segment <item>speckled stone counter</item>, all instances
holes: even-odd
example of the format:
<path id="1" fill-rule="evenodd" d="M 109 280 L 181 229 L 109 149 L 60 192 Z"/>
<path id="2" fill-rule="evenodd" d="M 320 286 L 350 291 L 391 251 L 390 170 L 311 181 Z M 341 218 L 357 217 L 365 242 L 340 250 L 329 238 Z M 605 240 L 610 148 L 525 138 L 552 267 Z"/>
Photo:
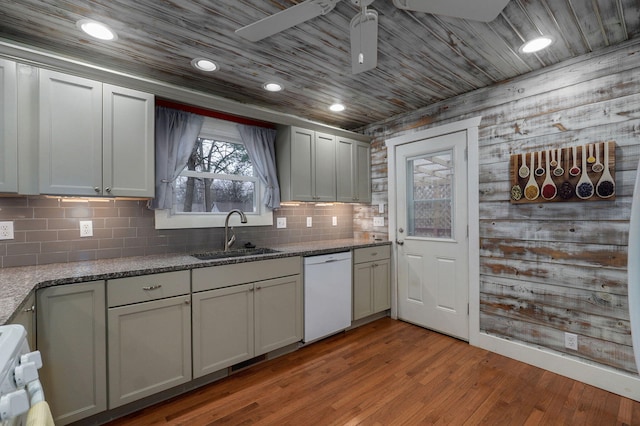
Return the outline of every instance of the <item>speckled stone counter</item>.
<path id="1" fill-rule="evenodd" d="M 351 250 L 357 248 L 391 244 L 387 241 L 369 241 L 346 239 L 344 240 L 322 241 L 269 247 L 278 251 L 274 253 L 209 260 L 200 260 L 187 254 L 173 254 L 66 263 L 0 269 L 0 325 L 10 322 L 15 314 L 33 291 L 41 288 L 58 285 L 166 272 L 198 268 L 209 266 L 240 263 L 258 260 L 297 256 L 310 256 Z"/>

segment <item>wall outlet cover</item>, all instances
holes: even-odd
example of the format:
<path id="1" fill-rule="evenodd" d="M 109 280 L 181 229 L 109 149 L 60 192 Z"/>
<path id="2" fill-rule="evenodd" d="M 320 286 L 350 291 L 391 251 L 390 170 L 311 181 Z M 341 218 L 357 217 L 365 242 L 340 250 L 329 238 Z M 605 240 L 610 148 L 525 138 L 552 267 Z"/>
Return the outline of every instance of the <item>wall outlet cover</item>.
<path id="1" fill-rule="evenodd" d="M 0 223 L 0 240 L 10 240 L 14 239 L 14 230 L 13 221 L 3 221 L 1 222 Z"/>
<path id="2" fill-rule="evenodd" d="M 337 226 L 337 218 L 338 217 L 334 216 L 332 218 L 332 226 Z"/>
<path id="3" fill-rule="evenodd" d="M 565 332 L 565 347 L 572 350 L 578 350 L 578 337 L 576 334 Z"/>
<path id="4" fill-rule="evenodd" d="M 80 221 L 80 237 L 89 237 L 93 236 L 93 232 L 92 221 Z"/>
<path id="5" fill-rule="evenodd" d="M 307 217 L 306 220 L 306 226 L 308 227 L 312 227 L 312 217 Z"/>
<path id="6" fill-rule="evenodd" d="M 286 217 L 278 217 L 276 222 L 277 228 L 286 228 L 287 226 L 286 221 Z"/>
<path id="7" fill-rule="evenodd" d="M 384 217 L 379 216 L 373 218 L 373 226 L 376 227 L 380 227 L 384 226 Z"/>

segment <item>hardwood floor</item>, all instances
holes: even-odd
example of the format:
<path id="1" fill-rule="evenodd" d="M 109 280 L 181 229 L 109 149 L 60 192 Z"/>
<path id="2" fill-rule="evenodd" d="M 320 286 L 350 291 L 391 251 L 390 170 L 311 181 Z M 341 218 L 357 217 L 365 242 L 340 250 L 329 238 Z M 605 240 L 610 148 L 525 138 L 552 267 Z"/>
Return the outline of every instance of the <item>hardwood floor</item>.
<path id="1" fill-rule="evenodd" d="M 640 403 L 520 362 L 470 346 L 464 342 L 402 322 L 385 318 L 314 344 L 287 355 L 247 369 L 207 386 L 115 421 L 111 425 L 146 425 L 150 424 L 197 425 L 479 425 L 640 425 Z"/>

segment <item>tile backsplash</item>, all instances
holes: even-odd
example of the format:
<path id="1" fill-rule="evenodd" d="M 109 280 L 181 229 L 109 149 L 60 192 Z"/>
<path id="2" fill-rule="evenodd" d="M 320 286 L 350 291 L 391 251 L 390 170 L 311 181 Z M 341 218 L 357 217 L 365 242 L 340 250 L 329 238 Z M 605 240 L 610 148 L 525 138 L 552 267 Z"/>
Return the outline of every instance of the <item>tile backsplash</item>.
<path id="1" fill-rule="evenodd" d="M 98 199 L 81 199 L 38 196 L 23 197 L 0 197 L 0 221 L 14 221 L 14 240 L 0 240 L 0 267 L 20 266 L 169 253 L 187 253 L 205 249 L 219 249 L 223 247 L 224 228 L 207 228 L 172 230 L 155 230 L 154 225 L 154 212 L 148 209 L 146 200 Z M 309 203 L 299 203 L 299 205 L 283 206 L 274 212 L 274 226 L 236 227 L 237 247 L 249 241 L 258 246 L 349 238 L 353 238 L 353 208 L 350 204 L 317 205 Z M 91 220 L 93 225 L 93 237 L 80 238 L 80 220 Z M 287 229 L 276 229 L 276 217 L 287 217 Z M 312 227 L 306 227 L 306 217 L 312 217 Z M 332 225 L 333 216 L 337 217 L 337 226 Z"/>

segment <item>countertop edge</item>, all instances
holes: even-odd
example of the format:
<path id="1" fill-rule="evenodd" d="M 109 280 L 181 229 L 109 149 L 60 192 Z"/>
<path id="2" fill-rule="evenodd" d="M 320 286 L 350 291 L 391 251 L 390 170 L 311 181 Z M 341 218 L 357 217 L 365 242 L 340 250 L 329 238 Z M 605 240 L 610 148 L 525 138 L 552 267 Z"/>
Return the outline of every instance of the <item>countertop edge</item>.
<path id="1" fill-rule="evenodd" d="M 169 272 L 240 263 L 297 256 L 305 257 L 333 253 L 361 248 L 390 245 L 389 241 L 337 240 L 270 246 L 278 252 L 273 253 L 209 260 L 200 260 L 188 254 L 174 254 L 132 257 L 115 259 L 87 261 L 25 267 L 7 268 L 0 269 L 0 325 L 10 323 L 25 306 L 31 294 L 39 289 L 55 286 Z"/>

